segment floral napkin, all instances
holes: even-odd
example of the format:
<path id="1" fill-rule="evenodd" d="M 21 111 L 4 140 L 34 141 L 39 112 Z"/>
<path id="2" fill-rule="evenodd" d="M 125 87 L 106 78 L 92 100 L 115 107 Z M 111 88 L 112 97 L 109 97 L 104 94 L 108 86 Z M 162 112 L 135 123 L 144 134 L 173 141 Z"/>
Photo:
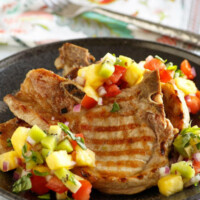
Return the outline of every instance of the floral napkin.
<path id="1" fill-rule="evenodd" d="M 83 14 L 77 17 L 70 19 L 56 15 L 45 3 L 43 0 L 0 0 L 0 44 L 31 47 L 46 43 L 62 40 L 79 38 L 94 37 L 115 37 L 136 38 L 160 42 L 180 47 L 198 54 L 200 54 L 200 49 L 194 46 L 189 45 L 170 37 L 153 33 L 110 18 L 95 13 L 89 12 Z M 156 22 L 197 33 L 200 33 L 200 0 L 129 0 L 73 0 L 73 2 L 85 5 L 92 4 L 122 13 L 135 16 L 144 19 Z"/>

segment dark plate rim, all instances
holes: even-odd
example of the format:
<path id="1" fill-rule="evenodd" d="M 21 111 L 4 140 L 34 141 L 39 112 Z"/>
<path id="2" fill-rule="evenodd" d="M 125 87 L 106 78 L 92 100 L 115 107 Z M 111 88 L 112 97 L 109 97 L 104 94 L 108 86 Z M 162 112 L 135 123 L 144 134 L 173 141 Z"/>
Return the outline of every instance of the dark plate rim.
<path id="1" fill-rule="evenodd" d="M 81 42 L 85 40 L 89 41 L 104 40 L 111 40 L 115 41 L 126 42 L 131 41 L 140 42 L 143 44 L 150 44 L 158 46 L 167 48 L 169 49 L 178 51 L 191 56 L 197 59 L 200 59 L 200 56 L 190 51 L 180 48 L 180 47 L 168 45 L 169 44 L 160 43 L 153 41 L 139 39 L 131 38 L 122 38 L 106 37 L 102 37 L 94 38 L 90 37 L 88 38 L 75 39 L 56 41 L 58 42 L 49 43 L 41 45 L 27 49 L 21 51 L 7 57 L 1 60 L 0 60 L 0 69 L 2 70 L 7 67 L 5 66 L 6 67 L 1 66 L 2 65 L 6 62 L 11 61 L 17 57 L 21 57 L 22 56 L 26 53 L 32 52 L 36 50 L 44 48 L 50 46 L 54 46 L 60 44 L 62 44 L 68 42 L 72 43 L 75 42 Z"/>
<path id="2" fill-rule="evenodd" d="M 132 38 L 124 38 L 104 37 L 99 37 L 97 38 L 85 38 L 77 39 L 63 40 L 51 43 L 41 45 L 27 49 L 21 51 L 5 58 L 1 60 L 0 61 L 0 73 L 9 66 L 6 66 L 6 63 L 12 63 L 16 58 L 20 59 L 19 58 L 24 56 L 24 54 L 33 52 L 39 50 L 37 49 L 42 49 L 47 47 L 56 46 L 60 44 L 61 45 L 67 42 L 73 43 L 80 42 L 88 41 L 92 42 L 93 41 L 102 40 L 115 41 L 119 43 L 128 43 L 129 41 L 134 42 L 140 43 L 144 45 L 153 45 L 154 48 L 151 48 L 158 50 L 158 47 L 162 47 L 164 48 L 160 50 L 161 52 L 165 52 L 163 49 L 165 48 L 168 50 L 176 51 L 181 53 L 181 55 L 184 54 L 193 58 L 198 62 L 200 61 L 200 56 L 194 53 L 176 46 L 173 46 L 165 44 L 147 40 L 144 40 Z M 0 187 L 0 195 L 5 198 L 12 200 L 13 199 L 25 199 L 13 193 L 7 191 Z M 176 56 L 180 56 L 180 53 L 179 55 Z"/>

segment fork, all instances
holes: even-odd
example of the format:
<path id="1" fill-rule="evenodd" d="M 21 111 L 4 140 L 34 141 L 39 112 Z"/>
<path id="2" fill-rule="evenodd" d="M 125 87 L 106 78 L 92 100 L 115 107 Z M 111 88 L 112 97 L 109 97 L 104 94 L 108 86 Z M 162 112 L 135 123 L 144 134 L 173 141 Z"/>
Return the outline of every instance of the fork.
<path id="1" fill-rule="evenodd" d="M 87 6 L 80 5 L 73 3 L 69 0 L 44 0 L 45 3 L 57 14 L 68 18 L 72 18 L 77 16 L 85 12 L 90 11 L 106 16 L 112 18 L 116 20 L 122 21 L 128 24 L 131 24 L 137 27 L 151 31 L 160 34 L 166 35 L 172 37 L 173 37 L 187 43 L 192 44 L 196 46 L 200 46 L 200 35 L 192 32 L 179 29 L 153 22 L 135 17 L 115 12 L 101 7 Z"/>

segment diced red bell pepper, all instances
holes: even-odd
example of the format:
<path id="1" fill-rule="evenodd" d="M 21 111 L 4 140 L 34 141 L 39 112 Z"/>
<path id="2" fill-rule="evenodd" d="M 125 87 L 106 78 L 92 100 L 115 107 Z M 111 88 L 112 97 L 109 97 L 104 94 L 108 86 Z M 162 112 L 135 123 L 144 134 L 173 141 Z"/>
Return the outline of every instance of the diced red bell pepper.
<path id="1" fill-rule="evenodd" d="M 120 92 L 121 94 L 121 91 L 119 87 L 115 84 L 114 84 L 107 86 L 106 84 L 105 87 L 107 94 L 104 96 L 109 97 L 113 97 L 119 94 Z"/>
<path id="2" fill-rule="evenodd" d="M 41 176 L 37 176 L 33 174 L 30 179 L 31 179 L 32 186 L 31 191 L 39 195 L 42 195 L 48 193 L 49 189 L 49 188 L 46 187 L 47 182 L 45 177 Z"/>
<path id="3" fill-rule="evenodd" d="M 115 67 L 115 71 L 114 72 L 111 76 L 110 78 L 109 76 L 109 80 L 113 83 L 117 83 L 126 71 L 127 69 L 124 67 L 117 65 L 113 66 Z"/>
<path id="4" fill-rule="evenodd" d="M 195 76 L 192 72 L 192 68 L 188 60 L 186 60 L 186 59 L 182 61 L 180 68 L 182 72 L 186 75 L 188 79 L 194 79 L 195 77 Z"/>
<path id="5" fill-rule="evenodd" d="M 121 89 L 121 90 L 127 88 L 128 87 L 128 83 L 125 81 L 121 79 L 115 84 Z"/>
<path id="6" fill-rule="evenodd" d="M 80 180 L 80 182 L 82 185 L 78 191 L 76 193 L 72 194 L 72 197 L 76 200 L 88 200 L 90 199 L 90 195 L 92 187 L 91 183 L 89 181 L 85 180 Z"/>
<path id="7" fill-rule="evenodd" d="M 46 187 L 53 191 L 57 193 L 63 193 L 67 191 L 68 191 L 68 189 L 62 182 L 62 181 L 55 176 L 53 176 L 48 182 L 46 185 Z"/>
<path id="8" fill-rule="evenodd" d="M 200 173 L 200 162 L 194 160 L 193 162 L 193 166 L 195 170 L 195 174 L 196 174 Z"/>
<path id="9" fill-rule="evenodd" d="M 81 106 L 82 106 L 87 109 L 89 109 L 93 107 L 97 104 L 97 101 L 96 101 L 92 98 L 86 95 L 85 95 L 82 100 L 81 102 Z"/>
<path id="10" fill-rule="evenodd" d="M 71 143 L 73 147 L 74 150 L 77 145 L 77 142 L 73 140 L 71 140 Z M 84 139 L 84 137 L 82 133 L 78 133 L 80 134 L 75 134 L 75 137 L 80 137 Z"/>
<path id="11" fill-rule="evenodd" d="M 197 114 L 195 113 L 199 112 L 200 108 L 200 100 L 197 96 L 193 95 L 187 95 L 185 98 L 186 103 L 189 109 L 192 114 Z"/>
<path id="12" fill-rule="evenodd" d="M 148 69 L 152 71 L 158 69 L 158 70 L 162 69 L 166 69 L 166 67 L 164 63 L 160 60 L 156 58 L 151 59 L 150 61 L 145 63 L 144 68 L 147 69 Z"/>
<path id="13" fill-rule="evenodd" d="M 172 78 L 172 74 L 171 71 L 165 69 L 161 69 L 159 70 L 160 76 L 160 81 L 165 83 L 169 82 Z"/>

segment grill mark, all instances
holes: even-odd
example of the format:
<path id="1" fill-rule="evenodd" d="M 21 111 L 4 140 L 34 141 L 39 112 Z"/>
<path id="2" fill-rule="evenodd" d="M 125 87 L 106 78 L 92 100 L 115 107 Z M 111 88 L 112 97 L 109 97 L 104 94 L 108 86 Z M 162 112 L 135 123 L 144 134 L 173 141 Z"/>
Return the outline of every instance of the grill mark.
<path id="1" fill-rule="evenodd" d="M 80 129 L 83 131 L 104 132 L 122 131 L 124 131 L 137 128 L 139 127 L 143 127 L 146 125 L 144 124 L 140 124 L 130 123 L 132 124 L 128 124 L 117 126 L 109 126 L 103 127 L 105 126 L 93 126 L 86 124 L 82 124 L 80 125 Z"/>
<path id="2" fill-rule="evenodd" d="M 146 143 L 147 142 L 152 142 L 156 139 L 154 137 L 150 136 L 143 136 L 141 137 L 134 137 L 130 138 L 116 139 L 118 138 L 112 139 L 91 139 L 85 138 L 85 140 L 87 144 L 90 143 L 95 145 L 97 144 L 101 145 L 102 144 L 114 145 L 115 143 L 115 145 L 122 144 L 131 144 L 136 142 L 140 142 L 141 141 Z"/>
<path id="3" fill-rule="evenodd" d="M 132 115 L 136 114 L 136 110 L 130 110 L 126 112 L 115 113 L 111 113 L 105 110 L 102 111 L 102 110 L 98 112 L 88 112 L 85 116 L 88 120 L 96 118 L 97 119 L 107 118 L 111 116 L 113 117 L 111 118 L 116 118 L 120 116 L 127 116 L 125 117 L 134 116 Z"/>
<path id="4" fill-rule="evenodd" d="M 144 162 L 135 160 L 136 161 L 125 161 L 121 160 L 123 161 L 116 161 L 118 162 L 110 161 L 96 161 L 97 166 L 98 165 L 102 165 L 108 167 L 123 167 L 127 168 L 125 167 L 136 168 L 141 167 L 145 164 Z"/>
<path id="5" fill-rule="evenodd" d="M 95 151 L 95 154 L 98 156 L 118 156 L 116 157 L 123 155 L 131 155 L 133 156 L 135 154 L 143 155 L 144 156 L 148 156 L 146 155 L 150 156 L 152 152 L 151 152 L 149 147 L 144 148 L 146 149 L 135 148 L 137 149 L 130 149 L 122 151 L 106 151 L 108 152 L 104 151 L 106 152 L 102 151 Z"/>

